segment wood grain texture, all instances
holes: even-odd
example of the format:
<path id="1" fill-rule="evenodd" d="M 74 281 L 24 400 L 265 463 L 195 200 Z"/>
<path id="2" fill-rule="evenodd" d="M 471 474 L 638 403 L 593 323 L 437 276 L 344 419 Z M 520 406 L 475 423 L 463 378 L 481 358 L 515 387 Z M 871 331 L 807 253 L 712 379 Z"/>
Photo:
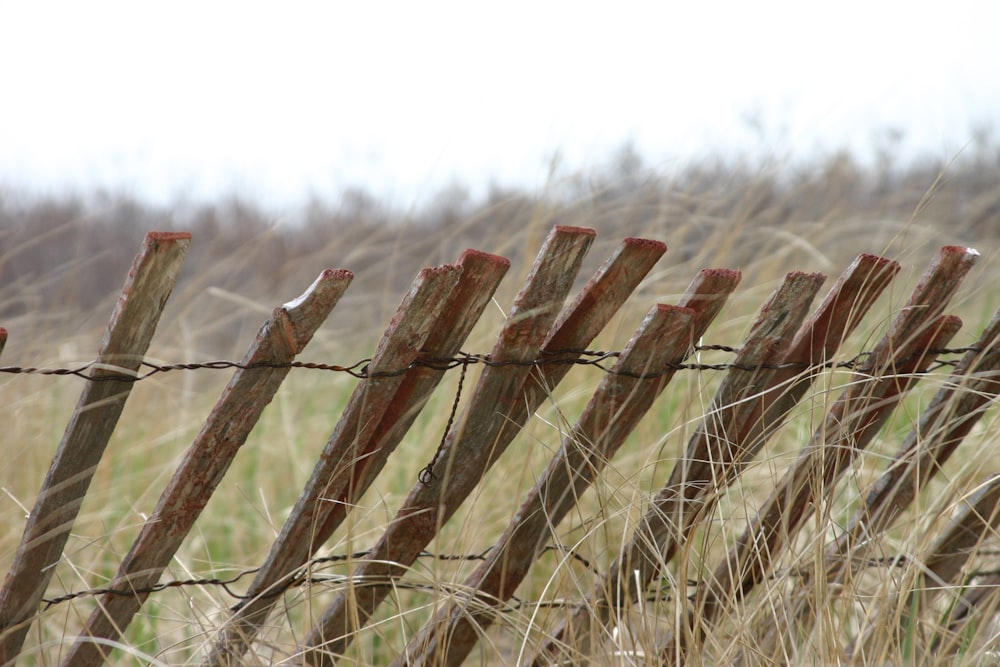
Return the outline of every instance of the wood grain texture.
<path id="1" fill-rule="evenodd" d="M 360 454 L 366 450 L 405 376 L 384 374 L 410 365 L 418 356 L 444 305 L 459 281 L 463 269 L 453 264 L 422 269 L 391 320 L 368 366 L 369 376 L 360 382 L 351 396 L 309 479 L 247 592 L 248 599 L 238 607 L 217 638 L 206 664 L 217 665 L 243 664 L 242 657 L 278 599 L 267 594 L 303 566 L 321 544 L 314 538 L 315 527 L 325 519 L 325 510 L 331 505 L 323 498 L 336 497 L 351 478 Z"/>
<path id="2" fill-rule="evenodd" d="M 406 373 L 383 417 L 364 450 L 360 452 L 350 478 L 345 478 L 339 488 L 331 486 L 331 493 L 336 492 L 339 496 L 328 495 L 333 501 L 328 503 L 327 515 L 316 527 L 315 540 L 319 545 L 329 538 L 375 479 L 414 421 L 444 375 L 444 371 L 424 366 L 414 368 Z M 451 358 L 457 354 L 493 296 L 509 267 L 509 261 L 502 257 L 467 249 L 456 264 L 463 269 L 461 280 L 446 301 L 420 352 L 420 357 L 427 360 Z"/>
<path id="3" fill-rule="evenodd" d="M 555 227 L 544 243 L 523 287 L 517 296 L 490 356 L 492 364 L 486 366 L 463 414 L 447 435 L 442 455 L 437 458 L 429 482 L 416 485 L 376 545 L 360 563 L 353 578 L 359 581 L 399 577 L 433 538 L 439 526 L 451 516 L 520 427 L 513 413 L 525 399 L 523 388 L 532 370 L 530 362 L 537 358 L 594 237 L 593 230 L 569 227 Z M 388 593 L 388 587 L 357 586 L 340 595 L 317 622 L 304 642 L 303 659 L 304 664 L 328 665 L 351 641 L 354 630 L 364 624 Z M 603 305 L 588 302 L 590 308 L 601 309 Z"/>
<path id="4" fill-rule="evenodd" d="M 121 590 L 144 590 L 155 584 L 188 534 L 235 457 L 291 368 L 260 367 L 238 370 L 229 382 L 161 496 L 155 509 L 125 557 L 109 587 Z M 326 270 L 300 298 L 275 310 L 273 316 L 261 328 L 254 342 L 242 360 L 243 365 L 292 362 L 302 351 L 345 292 L 353 276 L 349 271 Z M 118 639 L 147 597 L 147 592 L 130 595 L 104 595 L 88 620 L 83 632 L 63 661 L 65 666 L 86 667 L 102 663 L 110 649 L 92 639 Z"/>
<path id="5" fill-rule="evenodd" d="M 124 380 L 105 379 L 87 382 L 52 461 L 0 594 L 0 665 L 17 655 L 65 545 L 95 471 L 132 389 L 134 379 L 151 341 L 163 309 L 170 295 L 190 245 L 190 234 L 152 232 L 147 234 L 133 263 L 110 320 L 90 377 L 95 378 L 126 377 Z"/>
<path id="6" fill-rule="evenodd" d="M 793 537 L 815 505 L 814 496 L 825 494 L 857 454 L 864 449 L 888 418 L 894 408 L 935 356 L 929 350 L 943 347 L 961 327 L 960 319 L 940 315 L 979 255 L 965 248 L 945 246 L 924 274 L 905 305 L 859 370 L 859 379 L 848 387 L 832 405 L 824 421 L 729 553 L 697 592 L 687 626 L 662 642 L 661 659 L 668 663 L 683 661 L 687 644 L 697 645 L 714 624 L 721 611 L 734 604 L 764 577 L 774 559 Z"/>
<path id="7" fill-rule="evenodd" d="M 766 367 L 777 365 L 787 350 L 788 343 L 804 320 L 811 302 L 825 278 L 820 274 L 790 273 L 763 307 L 733 362 L 737 367 L 758 369 L 747 371 L 736 368 L 727 373 L 708 408 L 707 415 L 690 441 L 683 456 L 622 552 L 599 582 L 585 604 L 557 631 L 535 657 L 535 665 L 555 663 L 566 649 L 572 649 L 574 656 L 589 655 L 594 646 L 593 632 L 610 624 L 616 609 L 631 605 L 641 595 L 662 564 L 671 559 L 697 517 L 704 516 L 706 504 L 711 502 L 712 495 L 705 493 L 711 485 L 727 477 L 729 467 L 738 465 L 752 454 L 739 439 L 739 434 L 747 432 L 747 421 L 760 410 L 757 404 L 778 371 Z"/>
<path id="8" fill-rule="evenodd" d="M 681 361 L 693 350 L 692 310 L 660 305 L 651 310 L 587 405 L 577 424 L 562 442 L 561 448 L 485 560 L 462 585 L 463 589 L 474 593 L 470 598 L 444 606 L 410 642 L 396 665 L 460 665 L 496 615 L 495 607 L 510 599 L 548 540 L 550 528 L 557 525 L 573 507 L 599 471 L 607 464 L 668 382 L 670 375 L 645 380 L 634 377 Z"/>

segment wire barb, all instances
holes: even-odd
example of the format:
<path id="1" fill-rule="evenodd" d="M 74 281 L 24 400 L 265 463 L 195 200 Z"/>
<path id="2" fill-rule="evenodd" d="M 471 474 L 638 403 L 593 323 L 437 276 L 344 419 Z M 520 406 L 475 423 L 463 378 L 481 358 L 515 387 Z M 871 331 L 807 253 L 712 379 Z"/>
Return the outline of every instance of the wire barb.
<path id="1" fill-rule="evenodd" d="M 242 569 L 229 578 L 214 577 L 164 581 L 145 588 L 117 588 L 113 586 L 75 591 L 51 598 L 43 598 L 42 614 L 57 605 L 81 598 L 108 595 L 129 596 L 158 593 L 170 589 L 192 587 L 217 586 L 232 598 L 241 601 L 237 607 L 252 597 L 232 590 L 231 585 L 257 573 L 260 567 Z M 303 586 L 347 582 L 347 577 L 316 574 L 309 575 L 317 565 L 345 562 L 365 558 L 370 551 L 357 552 L 316 557 L 307 564 L 286 578 L 284 584 L 259 595 L 265 597 L 278 597 L 293 589 Z M 467 554 L 442 554 L 426 551 L 420 553 L 418 558 L 449 562 L 467 562 L 486 561 L 494 547 L 489 547 L 480 552 Z M 859 563 L 862 567 L 890 569 L 904 567 L 910 560 L 905 554 L 864 559 Z M 600 574 L 598 568 L 572 548 L 560 545 L 547 545 L 543 551 L 563 553 L 596 575 Z M 578 606 L 578 603 L 560 603 L 526 600 L 513 597 L 511 605 L 502 611 L 514 611 L 525 607 Z M 648 602 L 663 600 L 663 593 L 674 586 L 666 577 L 650 585 Z M 808 573 L 794 570 L 773 572 L 768 580 L 779 580 L 786 576 L 803 576 Z M 986 576 L 995 575 L 998 570 L 969 571 L 967 581 Z M 978 550 L 979 556 L 998 556 L 1000 552 L 993 550 Z M 363 582 L 368 586 L 390 585 L 387 580 Z M 700 582 L 696 580 L 686 580 L 687 587 L 697 586 Z M 391 585 L 395 587 L 406 587 L 396 580 Z M 412 588 L 431 588 L 411 583 Z"/>
<path id="2" fill-rule="evenodd" d="M 622 353 L 615 351 L 573 350 L 560 350 L 543 354 L 540 358 L 527 361 L 493 361 L 488 354 L 461 353 L 451 358 L 418 358 L 403 368 L 372 372 L 368 368 L 371 359 L 366 358 L 349 365 L 342 365 L 301 361 L 279 362 L 264 361 L 247 364 L 228 360 L 215 360 L 203 362 L 160 364 L 144 361 L 139 366 L 147 372 L 133 374 L 107 372 L 107 366 L 101 366 L 105 373 L 101 375 L 92 375 L 87 372 L 96 367 L 96 362 L 77 367 L 47 368 L 12 366 L 0 366 L 0 373 L 57 376 L 74 376 L 92 382 L 112 381 L 125 382 L 138 382 L 159 374 L 176 371 L 212 370 L 301 369 L 346 373 L 358 379 L 396 377 L 417 368 L 427 368 L 440 371 L 462 368 L 463 374 L 469 366 L 477 364 L 496 367 L 514 365 L 528 366 L 565 365 L 595 366 L 608 374 L 615 374 L 641 379 L 655 379 L 677 371 L 718 371 L 735 370 L 751 372 L 763 370 L 805 370 L 811 367 L 807 364 L 795 363 L 743 365 L 730 362 L 712 363 L 673 363 L 639 374 L 613 370 L 602 364 L 605 360 L 618 358 Z M 829 361 L 814 368 L 855 370 L 871 352 L 862 352 L 849 359 L 840 361 Z M 927 355 L 956 355 L 984 350 L 972 347 L 931 349 L 921 353 Z M 740 348 L 724 345 L 699 345 L 693 349 L 698 352 L 707 351 L 738 353 Z M 928 371 L 957 366 L 959 360 L 937 360 Z M 569 354 L 578 355 L 578 358 L 565 358 Z"/>

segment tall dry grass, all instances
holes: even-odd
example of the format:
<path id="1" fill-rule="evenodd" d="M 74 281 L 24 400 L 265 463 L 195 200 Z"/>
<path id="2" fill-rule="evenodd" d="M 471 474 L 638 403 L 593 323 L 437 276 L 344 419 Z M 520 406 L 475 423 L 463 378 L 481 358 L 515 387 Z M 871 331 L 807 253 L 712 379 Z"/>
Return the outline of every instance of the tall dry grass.
<path id="1" fill-rule="evenodd" d="M 282 215 L 240 199 L 161 210 L 108 194 L 38 197 L 6 191 L 0 203 L 0 322 L 11 334 L 1 362 L 19 366 L 66 366 L 89 361 L 143 232 L 153 229 L 189 229 L 194 235 L 192 250 L 149 354 L 168 363 L 239 358 L 273 308 L 297 295 L 327 266 L 354 270 L 354 284 L 301 358 L 340 364 L 367 357 L 419 266 L 452 261 L 468 246 L 511 257 L 513 268 L 465 349 L 486 353 L 544 236 L 555 223 L 594 227 L 600 236 L 580 276 L 588 277 L 624 235 L 664 239 L 671 249 L 594 346 L 619 350 L 653 302 L 674 302 L 700 267 L 740 268 L 744 281 L 705 341 L 739 346 L 758 308 L 787 270 L 824 271 L 832 279 L 861 251 L 899 259 L 904 270 L 843 349 L 846 356 L 871 348 L 939 245 L 976 246 L 983 256 L 951 309 L 966 322 L 954 345 L 971 344 L 1000 302 L 1000 150 L 984 144 L 951 164 L 923 164 L 871 172 L 842 155 L 792 175 L 775 168 L 707 161 L 667 178 L 624 153 L 603 173 L 557 179 L 542 193 L 495 190 L 482 202 L 451 189 L 420 211 L 398 211 L 359 191 Z M 580 601 L 615 556 L 696 429 L 721 377 L 717 372 L 682 372 L 554 537 L 585 561 L 557 552 L 546 554 L 516 595 L 529 604 L 505 610 L 470 660 L 501 665 L 531 654 L 571 603 Z M 170 569 L 167 579 L 225 578 L 261 563 L 355 383 L 344 374 L 294 370 L 242 450 Z M 108 581 L 229 376 L 228 372 L 206 370 L 162 374 L 137 384 L 72 533 L 48 595 L 98 588 Z M 601 662 L 643 665 L 676 619 L 688 579 L 720 559 L 851 376 L 833 370 L 822 378 L 676 561 L 665 565 L 658 601 L 630 610 L 598 657 Z M 735 610 L 694 655 L 703 663 L 837 663 L 877 609 L 896 604 L 889 618 L 906 618 L 906 602 L 892 597 L 918 570 L 866 568 L 821 613 L 816 630 L 761 656 L 753 649 L 796 585 L 792 575 L 771 580 Z M 549 401 L 431 546 L 437 554 L 479 554 L 494 542 L 603 377 L 599 370 L 582 367 Z M 82 384 L 78 378 L 14 374 L 0 378 L 0 408 L 5 426 L 0 508 L 7 529 L 0 536 L 0 568 L 5 569 Z M 236 599 L 221 586 L 204 584 L 156 593 L 133 623 L 114 659 L 117 664 L 196 664 Z M 349 554 L 370 548 L 416 481 L 441 438 L 455 393 L 458 373 L 450 373 L 380 477 L 321 555 Z M 349 665 L 389 662 L 476 565 L 475 561 L 424 558 L 349 650 Z M 943 369 L 926 376 L 777 567 L 784 574 L 816 566 L 824 543 L 834 536 L 947 374 Z M 883 544 L 885 555 L 919 553 L 969 492 L 999 468 L 993 410 Z M 286 661 L 351 567 L 337 562 L 318 565 L 313 574 L 328 579 L 287 593 L 263 634 L 257 660 Z M 91 610 L 93 598 L 86 596 L 43 610 L 25 648 L 30 664 L 57 664 Z M 954 657 L 918 653 L 934 627 L 910 627 L 902 642 L 872 640 L 879 664 L 979 664 L 993 657 L 995 631 L 987 627 Z M 702 361 L 728 361 L 726 355 L 706 353 Z"/>

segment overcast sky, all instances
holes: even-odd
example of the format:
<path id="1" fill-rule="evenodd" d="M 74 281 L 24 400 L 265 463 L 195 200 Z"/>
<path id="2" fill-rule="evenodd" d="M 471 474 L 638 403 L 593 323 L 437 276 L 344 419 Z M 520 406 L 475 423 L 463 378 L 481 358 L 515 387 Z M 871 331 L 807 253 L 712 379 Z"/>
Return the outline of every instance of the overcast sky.
<path id="1" fill-rule="evenodd" d="M 104 186 L 163 202 L 183 193 L 200 199 L 238 190 L 274 205 L 292 205 L 312 193 L 332 197 L 348 186 L 362 186 L 399 204 L 415 203 L 455 180 L 480 189 L 490 182 L 539 188 L 555 154 L 565 169 L 587 171 L 628 140 L 655 166 L 669 171 L 711 153 L 751 152 L 790 160 L 846 145 L 863 154 L 891 128 L 904 132 L 900 153 L 952 158 L 971 142 L 974 131 L 1000 117 L 1000 2 L 807 2 L 803 1 L 637 2 L 273 2 L 0 2 L 0 185 L 47 190 Z"/>

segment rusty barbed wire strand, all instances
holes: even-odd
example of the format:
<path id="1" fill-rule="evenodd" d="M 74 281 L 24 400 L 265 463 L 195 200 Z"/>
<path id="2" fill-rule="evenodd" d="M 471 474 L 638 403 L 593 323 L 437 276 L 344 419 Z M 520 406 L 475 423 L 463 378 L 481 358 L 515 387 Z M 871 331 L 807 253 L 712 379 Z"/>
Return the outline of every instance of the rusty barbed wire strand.
<path id="1" fill-rule="evenodd" d="M 258 567 L 240 570 L 229 578 L 214 577 L 164 581 L 144 588 L 131 587 L 127 588 L 103 587 L 70 592 L 53 598 L 43 598 L 44 607 L 39 612 L 43 613 L 55 606 L 81 598 L 108 595 L 125 596 L 148 595 L 176 588 L 217 586 L 232 598 L 239 601 L 231 610 L 236 610 L 252 597 L 279 597 L 293 589 L 314 585 L 344 583 L 350 583 L 354 586 L 391 586 L 396 589 L 421 590 L 432 592 L 439 590 L 448 584 L 424 584 L 385 579 L 358 580 L 346 575 L 310 574 L 316 566 L 363 558 L 370 554 L 369 550 L 353 553 L 317 557 L 288 576 L 281 586 L 256 596 L 250 596 L 233 591 L 230 586 L 258 572 Z M 586 603 L 561 600 L 526 600 L 515 596 L 498 611 L 508 613 L 524 608 L 577 607 Z M 862 568 L 899 569 L 917 561 L 903 554 L 893 556 L 874 557 L 855 562 Z M 418 558 L 442 561 L 485 561 L 494 547 L 489 547 L 481 552 L 468 554 L 439 554 L 427 551 L 421 552 Z M 599 577 L 599 569 L 571 548 L 559 545 L 548 545 L 542 551 L 563 553 Z M 663 601 L 663 592 L 669 592 L 675 585 L 664 577 L 650 585 L 645 599 L 650 602 Z M 796 577 L 808 576 L 808 572 L 791 568 L 770 574 L 767 579 L 775 581 L 789 576 Z M 970 571 L 967 575 L 967 581 L 998 574 L 996 569 Z M 1000 555 L 998 550 L 986 549 L 975 552 L 978 557 L 994 557 Z M 688 579 L 684 583 L 689 588 L 701 585 L 698 580 Z"/>
<path id="2" fill-rule="evenodd" d="M 460 352 L 455 356 L 446 358 L 420 357 L 405 367 L 369 373 L 370 357 L 345 365 L 300 361 L 281 362 L 261 361 L 247 364 L 228 360 L 216 360 L 201 362 L 159 364 L 144 360 L 139 366 L 147 371 L 133 374 L 115 372 L 115 366 L 93 362 L 76 367 L 58 368 L 0 366 L 0 373 L 53 376 L 74 376 L 92 382 L 110 381 L 137 382 L 166 372 L 204 370 L 248 370 L 268 368 L 281 369 L 303 369 L 346 373 L 358 379 L 366 379 L 399 376 L 417 368 L 427 368 L 444 372 L 460 367 L 464 369 L 477 364 L 496 367 L 515 365 L 525 366 L 570 365 L 593 366 L 605 372 L 640 379 L 654 379 L 675 371 L 714 371 L 737 370 L 751 372 L 763 370 L 855 369 L 872 353 L 864 351 L 849 359 L 813 365 L 805 363 L 789 363 L 744 365 L 731 362 L 709 363 L 669 363 L 660 368 L 642 373 L 615 371 L 601 363 L 607 360 L 618 358 L 621 353 L 617 351 L 583 350 L 566 349 L 544 353 L 540 358 L 524 361 L 493 361 L 488 354 L 481 354 Z M 973 346 L 956 348 L 938 348 L 922 351 L 921 354 L 954 355 L 985 351 Z M 700 345 L 693 348 L 695 352 L 715 351 L 737 354 L 740 348 L 724 345 Z M 959 359 L 943 359 L 935 362 L 926 372 L 958 365 Z M 95 368 L 104 371 L 102 375 L 91 375 L 87 372 Z"/>
<path id="3" fill-rule="evenodd" d="M 620 351 L 568 350 L 549 351 L 536 360 L 495 362 L 486 354 L 461 353 L 451 358 L 419 358 L 404 368 L 371 373 L 367 370 L 371 359 L 362 359 L 348 366 L 313 362 L 259 362 L 247 364 L 225 360 L 161 365 L 145 361 L 139 366 L 149 371 L 133 375 L 115 374 L 112 366 L 94 363 L 72 368 L 0 367 L 0 373 L 58 376 L 73 376 L 90 381 L 140 381 L 161 373 L 176 371 L 276 368 L 294 368 L 346 373 L 358 379 L 398 376 L 417 368 L 428 368 L 444 372 L 461 367 L 459 383 L 449 422 L 454 419 L 468 368 L 477 364 L 498 366 L 519 365 L 571 364 L 596 367 L 607 374 L 617 374 L 601 362 L 620 357 Z M 96 588 L 71 592 L 52 598 L 43 598 L 42 614 L 52 607 L 78 598 L 105 595 L 149 595 L 173 588 L 217 586 L 242 605 L 250 597 L 234 591 L 230 586 L 257 572 L 259 567 L 239 571 L 230 578 L 215 577 L 165 581 L 143 588 Z M 786 370 L 855 369 L 872 353 L 864 351 L 849 359 L 812 365 L 799 363 L 744 365 L 729 362 L 715 363 L 675 363 L 641 374 L 618 372 L 618 374 L 641 379 L 653 379 L 672 372 L 684 370 L 711 371 L 737 370 L 749 372 L 766 369 Z M 315 566 L 366 557 L 368 551 L 354 553 L 317 557 L 288 576 L 282 585 L 264 594 L 268 597 L 279 597 L 294 588 L 347 581 L 345 577 L 310 574 Z M 507 613 L 528 607 L 577 607 L 584 603 L 561 600 L 551 601 L 532 601 L 514 597 L 497 611 Z M 448 561 L 485 561 L 493 546 L 479 553 L 467 554 L 439 554 L 423 551 L 420 558 Z M 858 564 L 865 567 L 897 568 L 905 566 L 910 560 L 904 555 L 865 559 Z M 589 570 L 597 572 L 591 562 L 570 548 L 550 544 L 543 551 L 562 551 Z M 954 355 L 984 351 L 974 347 L 929 349 L 921 354 Z M 740 350 L 734 346 L 712 344 L 695 346 L 694 352 L 714 351 L 735 354 Z M 662 600 L 662 592 L 670 587 L 662 582 L 652 584 L 648 601 Z M 959 359 L 939 359 L 925 373 L 944 367 L 958 366 Z M 394 581 L 392 587 L 433 590 L 435 586 Z M 436 455 L 420 473 L 419 481 L 425 485 Z M 795 570 L 770 575 L 772 579 L 784 576 L 800 576 Z M 969 579 L 989 575 L 991 571 L 969 572 Z M 351 582 L 369 586 L 391 585 L 387 582 Z M 108 374 L 92 376 L 86 372 L 97 367 Z M 981 551 L 978 555 L 1000 555 L 1000 551 L 994 553 Z M 699 586 L 699 581 L 687 581 L 687 586 Z"/>
<path id="4" fill-rule="evenodd" d="M 126 596 L 157 593 L 172 588 L 203 586 L 219 586 L 232 598 L 243 601 L 259 596 L 249 596 L 233 591 L 229 586 L 249 576 L 256 574 L 260 568 L 256 567 L 241 570 L 229 578 L 196 578 L 161 582 L 144 588 L 130 587 L 126 588 L 104 587 L 71 592 L 52 598 L 43 598 L 43 612 L 54 606 L 83 597 L 93 597 L 101 595 L 115 595 Z M 278 597 L 291 589 L 314 583 L 327 583 L 337 580 L 324 575 L 308 575 L 318 565 L 329 564 L 364 558 L 369 555 L 369 550 L 352 553 L 315 557 L 306 564 L 287 576 L 284 585 L 261 595 L 265 597 Z M 421 552 L 419 558 L 449 562 L 460 561 L 485 561 L 494 547 L 490 547 L 478 553 L 464 554 L 439 554 L 427 551 Z M 556 551 L 567 554 L 570 558 L 596 574 L 600 573 L 588 559 L 569 548 L 556 545 L 548 545 L 542 550 L 546 552 Z"/>
<path id="5" fill-rule="evenodd" d="M 468 365 L 462 365 L 460 374 L 454 398 L 448 419 L 437 448 L 429 463 L 422 469 L 418 476 L 419 482 L 425 487 L 429 486 L 431 481 L 437 478 L 432 469 L 446 446 L 448 435 L 451 431 L 452 426 L 457 415 L 467 373 Z"/>

